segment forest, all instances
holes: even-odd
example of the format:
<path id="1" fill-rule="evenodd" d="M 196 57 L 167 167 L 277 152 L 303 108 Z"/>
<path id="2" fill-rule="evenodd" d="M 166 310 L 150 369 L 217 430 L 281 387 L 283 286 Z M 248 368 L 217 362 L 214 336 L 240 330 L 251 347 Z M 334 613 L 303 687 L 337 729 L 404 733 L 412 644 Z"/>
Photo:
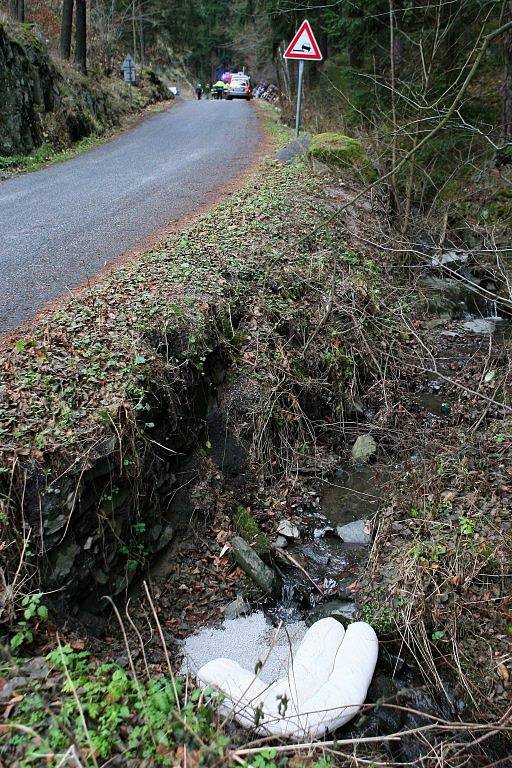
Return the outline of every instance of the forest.
<path id="1" fill-rule="evenodd" d="M 265 2 L 258 0 L 227 2 L 137 0 L 122 2 L 111 0 L 1 0 L 9 14 L 18 20 L 35 23 L 47 35 L 51 48 L 65 60 L 72 59 L 83 73 L 90 67 L 92 74 L 117 72 L 126 53 L 130 52 L 141 68 L 147 63 L 163 72 L 177 66 L 189 80 L 215 81 L 218 67 L 246 68 L 256 82 L 276 82 L 285 119 L 293 113 L 296 87 L 294 70 L 282 60 L 283 49 L 304 16 L 310 18 L 324 54 L 324 61 L 307 68 L 306 120 L 314 131 L 343 128 L 362 130 L 380 144 L 378 150 L 383 167 L 392 171 L 389 177 L 395 205 L 404 204 L 406 220 L 415 197 L 429 202 L 451 183 L 451 177 L 485 156 L 493 156 L 498 174 L 510 161 L 509 141 L 512 134 L 512 9 L 510 3 L 475 0 L 463 2 L 388 2 L 378 0 L 361 3 L 336 2 L 322 6 L 308 0 L 298 10 L 291 1 Z"/>

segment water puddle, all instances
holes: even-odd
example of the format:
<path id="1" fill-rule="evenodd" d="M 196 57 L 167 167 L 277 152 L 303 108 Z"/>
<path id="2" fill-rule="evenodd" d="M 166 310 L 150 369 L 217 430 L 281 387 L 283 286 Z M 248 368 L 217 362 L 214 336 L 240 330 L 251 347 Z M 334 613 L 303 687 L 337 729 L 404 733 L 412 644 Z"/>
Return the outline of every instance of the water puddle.
<path id="1" fill-rule="evenodd" d="M 434 416 L 441 417 L 448 415 L 450 410 L 449 404 L 443 396 L 437 392 L 427 391 L 418 393 L 417 398 L 418 404 L 430 414 Z"/>
<path id="2" fill-rule="evenodd" d="M 337 470 L 336 477 L 330 481 L 324 480 L 319 488 L 320 498 L 320 509 L 328 522 L 335 527 L 357 520 L 373 518 L 378 511 L 381 498 L 380 490 L 386 479 L 386 471 L 381 467 L 368 465 L 358 468 L 347 465 Z"/>

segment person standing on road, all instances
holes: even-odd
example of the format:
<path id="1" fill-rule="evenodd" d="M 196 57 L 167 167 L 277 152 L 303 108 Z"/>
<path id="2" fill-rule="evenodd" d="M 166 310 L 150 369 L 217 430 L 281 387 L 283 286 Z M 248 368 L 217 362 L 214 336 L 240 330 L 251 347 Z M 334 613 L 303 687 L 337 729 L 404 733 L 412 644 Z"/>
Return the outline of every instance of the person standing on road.
<path id="1" fill-rule="evenodd" d="M 203 90 L 201 83 L 197 83 L 195 90 L 197 97 L 198 101 L 199 100 L 202 98 Z"/>
<path id="2" fill-rule="evenodd" d="M 224 92 L 225 88 L 225 84 L 221 81 L 223 80 L 219 80 L 213 85 L 212 89 L 213 95 L 215 99 L 222 99 L 223 97 Z"/>

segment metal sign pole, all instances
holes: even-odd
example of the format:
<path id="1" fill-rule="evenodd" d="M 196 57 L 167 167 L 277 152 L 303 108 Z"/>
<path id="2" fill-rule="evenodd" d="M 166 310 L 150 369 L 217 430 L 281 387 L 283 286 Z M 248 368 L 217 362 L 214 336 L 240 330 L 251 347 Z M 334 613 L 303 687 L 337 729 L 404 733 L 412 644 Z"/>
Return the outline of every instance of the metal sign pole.
<path id="1" fill-rule="evenodd" d="M 306 19 L 300 26 L 291 42 L 286 49 L 283 54 L 284 59 L 299 60 L 297 103 L 296 111 L 295 132 L 296 138 L 299 138 L 303 89 L 304 61 L 321 61 L 323 57 L 310 25 Z"/>
<path id="2" fill-rule="evenodd" d="M 297 138 L 299 137 L 300 123 L 301 114 L 302 96 L 303 77 L 304 71 L 304 60 L 299 61 L 298 83 L 297 104 L 296 113 L 295 130 L 295 134 Z"/>

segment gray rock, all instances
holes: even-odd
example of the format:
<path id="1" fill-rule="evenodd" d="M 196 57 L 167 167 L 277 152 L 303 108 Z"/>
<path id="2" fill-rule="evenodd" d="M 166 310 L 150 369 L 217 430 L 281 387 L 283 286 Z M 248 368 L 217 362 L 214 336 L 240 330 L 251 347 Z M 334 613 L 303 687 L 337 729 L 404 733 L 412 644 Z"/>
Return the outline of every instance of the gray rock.
<path id="1" fill-rule="evenodd" d="M 334 600 L 317 606 L 309 613 L 306 620 L 308 624 L 312 624 L 317 621 L 324 618 L 330 617 L 334 618 L 345 626 L 359 619 L 359 610 L 354 602 Z"/>
<path id="2" fill-rule="evenodd" d="M 162 549 L 168 545 L 172 540 L 176 531 L 172 525 L 166 525 L 163 530 L 158 540 L 157 547 L 158 549 Z"/>
<path id="3" fill-rule="evenodd" d="M 52 572 L 52 579 L 58 582 L 68 577 L 72 570 L 76 557 L 80 551 L 80 547 L 71 542 L 65 546 L 58 552 Z"/>
<path id="4" fill-rule="evenodd" d="M 286 547 L 288 543 L 288 541 L 285 536 L 279 535 L 278 535 L 274 543 L 274 546 L 281 549 Z"/>
<path id="5" fill-rule="evenodd" d="M 67 522 L 69 518 L 69 514 L 62 514 L 57 516 L 54 518 L 49 518 L 44 521 L 44 525 L 45 535 L 50 536 L 60 531 L 65 527 Z"/>
<path id="6" fill-rule="evenodd" d="M 150 527 L 150 537 L 152 542 L 157 542 L 162 532 L 162 525 L 158 523 L 157 523 Z"/>
<path id="7" fill-rule="evenodd" d="M 336 529 L 337 534 L 344 542 L 348 544 L 369 545 L 371 540 L 371 535 L 367 530 L 367 526 L 365 520 L 357 520 L 342 526 L 338 526 Z"/>
<path id="8" fill-rule="evenodd" d="M 300 539 L 300 533 L 299 528 L 288 520 L 281 520 L 279 524 L 277 529 L 277 533 L 284 537 L 288 539 Z"/>
<path id="9" fill-rule="evenodd" d="M 225 619 L 233 619 L 237 618 L 242 615 L 248 614 L 251 610 L 251 606 L 244 599 L 240 594 L 235 599 L 222 609 Z"/>
<path id="10" fill-rule="evenodd" d="M 21 670 L 23 674 L 32 679 L 40 680 L 42 679 L 46 679 L 49 673 L 49 669 L 44 657 L 35 657 L 25 664 L 24 664 Z"/>
<path id="11" fill-rule="evenodd" d="M 368 462 L 371 457 L 377 450 L 377 446 L 375 440 L 370 433 L 358 436 L 352 448 L 351 452 L 353 460 L 356 464 L 364 464 Z"/>
<path id="12" fill-rule="evenodd" d="M 231 540 L 233 557 L 237 563 L 245 572 L 265 593 L 270 594 L 274 593 L 278 591 L 279 581 L 273 570 L 266 565 L 246 541 L 239 536 L 235 535 Z"/>
<path id="13" fill-rule="evenodd" d="M 294 139 L 287 145 L 280 150 L 276 156 L 276 160 L 285 163 L 290 161 L 301 155 L 305 155 L 310 142 L 310 138 L 305 136 L 304 136 L 299 139 Z"/>

